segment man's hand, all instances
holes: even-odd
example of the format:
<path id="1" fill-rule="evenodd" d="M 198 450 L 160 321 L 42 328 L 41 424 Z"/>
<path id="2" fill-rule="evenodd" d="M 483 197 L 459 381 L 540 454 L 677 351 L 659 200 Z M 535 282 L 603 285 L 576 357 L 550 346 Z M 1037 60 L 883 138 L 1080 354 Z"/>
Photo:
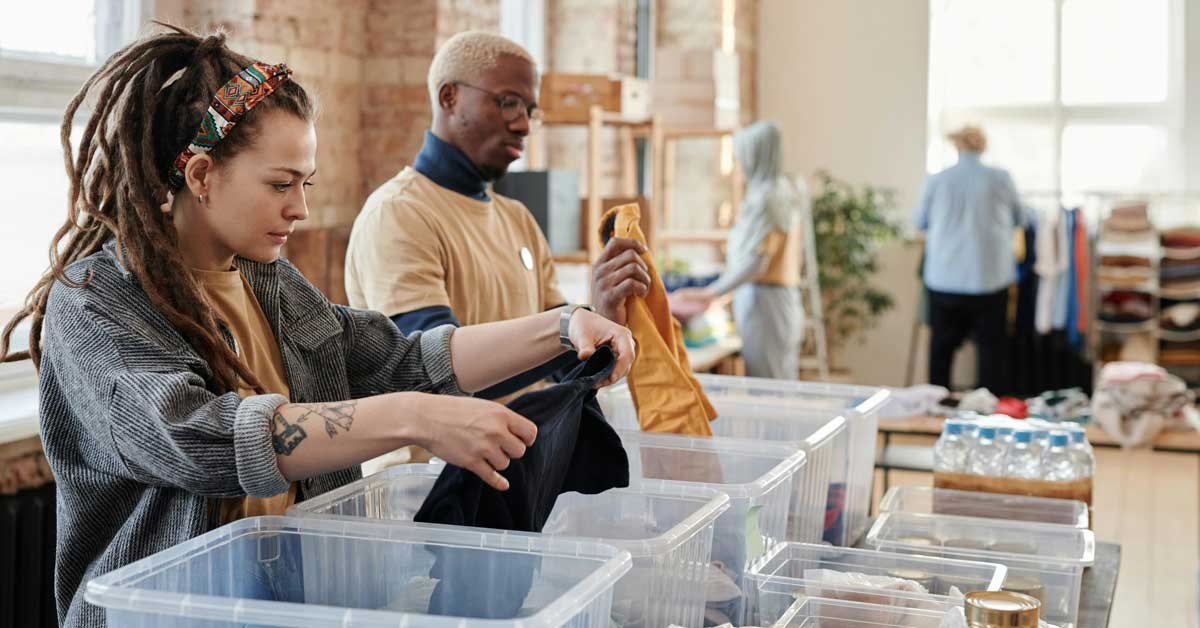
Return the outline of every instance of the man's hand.
<path id="1" fill-rule="evenodd" d="M 592 294 L 597 313 L 618 324 L 625 325 L 627 320 L 625 304 L 627 298 L 633 296 L 644 297 L 648 292 L 651 281 L 649 271 L 641 256 L 646 250 L 645 246 L 633 239 L 613 237 L 607 244 L 601 253 L 594 267 L 592 282 Z"/>

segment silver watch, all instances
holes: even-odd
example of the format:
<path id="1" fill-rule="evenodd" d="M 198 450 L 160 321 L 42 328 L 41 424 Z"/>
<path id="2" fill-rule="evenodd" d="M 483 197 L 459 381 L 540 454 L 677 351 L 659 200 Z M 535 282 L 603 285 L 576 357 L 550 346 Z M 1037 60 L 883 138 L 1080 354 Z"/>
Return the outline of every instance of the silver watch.
<path id="1" fill-rule="evenodd" d="M 584 309 L 595 313 L 595 309 L 592 306 L 579 304 L 565 306 L 560 316 L 559 323 L 559 339 L 561 346 L 571 350 L 576 350 L 576 348 L 570 339 L 569 333 L 570 327 L 570 320 L 577 309 Z"/>

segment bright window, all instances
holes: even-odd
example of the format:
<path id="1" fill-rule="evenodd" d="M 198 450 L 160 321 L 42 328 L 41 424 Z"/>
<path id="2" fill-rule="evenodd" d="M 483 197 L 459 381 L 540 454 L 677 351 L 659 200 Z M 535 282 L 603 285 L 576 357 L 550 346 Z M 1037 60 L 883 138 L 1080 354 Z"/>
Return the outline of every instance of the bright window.
<path id="1" fill-rule="evenodd" d="M 990 142 L 983 161 L 1009 170 L 1022 193 L 1034 204 L 1079 203 L 1096 195 L 1169 195 L 1183 190 L 1182 140 L 1182 58 L 1178 16 L 1182 16 L 1181 0 L 931 0 L 928 170 L 933 173 L 954 163 L 957 154 L 944 135 L 966 123 L 982 124 Z"/>
<path id="2" fill-rule="evenodd" d="M 0 232 L 0 324 L 8 320 L 47 267 L 50 240 L 66 217 L 67 182 L 59 133 L 61 118 L 66 105 L 101 60 L 136 37 L 140 19 L 142 0 L 38 0 L 7 5 L 0 23 L 0 147 Z M 82 123 L 77 119 L 75 142 Z"/>

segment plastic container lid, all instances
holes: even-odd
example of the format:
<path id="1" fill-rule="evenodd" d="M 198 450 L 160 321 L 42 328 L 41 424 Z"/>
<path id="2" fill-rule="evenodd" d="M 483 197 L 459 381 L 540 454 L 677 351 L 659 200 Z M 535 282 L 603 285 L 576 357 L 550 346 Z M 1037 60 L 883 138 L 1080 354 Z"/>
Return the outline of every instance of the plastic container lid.
<path id="1" fill-rule="evenodd" d="M 978 432 L 979 438 L 984 439 L 994 439 L 996 436 L 996 428 L 990 427 L 980 427 Z"/>
<path id="2" fill-rule="evenodd" d="M 1051 445 L 1055 447 L 1063 447 L 1067 446 L 1068 442 L 1068 434 L 1060 432 L 1056 432 L 1051 435 Z"/>
<path id="3" fill-rule="evenodd" d="M 1015 432 L 1015 441 L 1022 443 L 1031 443 L 1033 434 L 1029 431 L 1023 431 Z"/>

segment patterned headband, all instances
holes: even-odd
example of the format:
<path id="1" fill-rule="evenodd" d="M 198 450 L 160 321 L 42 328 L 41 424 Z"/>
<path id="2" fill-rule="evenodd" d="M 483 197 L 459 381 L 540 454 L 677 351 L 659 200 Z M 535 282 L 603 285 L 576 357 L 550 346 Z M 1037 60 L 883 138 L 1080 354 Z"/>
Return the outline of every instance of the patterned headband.
<path id="1" fill-rule="evenodd" d="M 231 132 L 238 122 L 245 114 L 273 92 L 279 85 L 290 78 L 291 70 L 283 64 L 271 66 L 257 62 L 244 69 L 220 88 L 214 96 L 201 122 L 199 130 L 186 148 L 176 158 L 167 179 L 172 192 L 180 190 L 185 182 L 183 171 L 190 159 L 199 154 L 206 154 Z"/>

